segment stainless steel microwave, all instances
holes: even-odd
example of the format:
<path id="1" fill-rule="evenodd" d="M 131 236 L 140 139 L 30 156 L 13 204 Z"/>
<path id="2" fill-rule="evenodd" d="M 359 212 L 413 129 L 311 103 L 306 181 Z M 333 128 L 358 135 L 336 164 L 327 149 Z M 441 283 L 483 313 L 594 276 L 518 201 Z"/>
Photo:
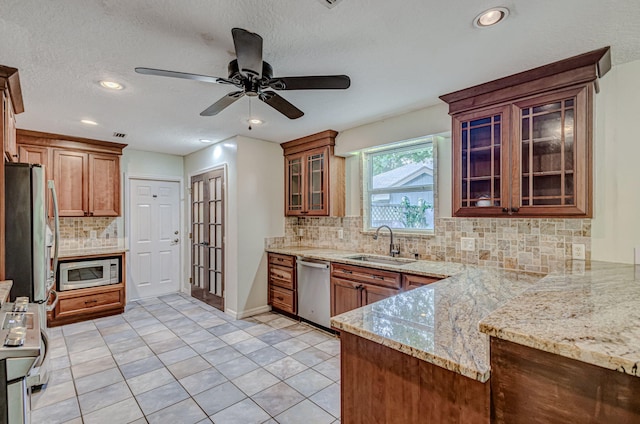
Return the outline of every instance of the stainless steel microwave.
<path id="1" fill-rule="evenodd" d="M 59 266 L 59 290 L 63 291 L 84 288 L 115 284 L 119 283 L 120 279 L 120 258 L 107 258 L 109 259 L 88 260 L 73 262 L 62 262 Z"/>

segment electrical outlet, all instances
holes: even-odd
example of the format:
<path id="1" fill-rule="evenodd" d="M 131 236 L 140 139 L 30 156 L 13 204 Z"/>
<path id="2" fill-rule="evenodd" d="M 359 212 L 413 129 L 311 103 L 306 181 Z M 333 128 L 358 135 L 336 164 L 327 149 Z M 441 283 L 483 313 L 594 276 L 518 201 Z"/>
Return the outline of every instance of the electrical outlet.
<path id="1" fill-rule="evenodd" d="M 297 232 L 297 233 L 299 237 L 303 237 L 304 235 L 304 230 L 300 228 L 299 228 Z"/>
<path id="2" fill-rule="evenodd" d="M 344 231 L 341 227 L 339 230 L 338 228 L 338 239 L 343 239 L 344 237 Z"/>
<path id="3" fill-rule="evenodd" d="M 474 251 L 475 249 L 475 239 L 470 237 L 462 237 L 461 240 L 461 250 L 464 251 Z"/>
<path id="4" fill-rule="evenodd" d="M 572 244 L 572 258 L 575 260 L 585 260 L 586 258 L 585 245 L 583 244 L 576 243 Z"/>

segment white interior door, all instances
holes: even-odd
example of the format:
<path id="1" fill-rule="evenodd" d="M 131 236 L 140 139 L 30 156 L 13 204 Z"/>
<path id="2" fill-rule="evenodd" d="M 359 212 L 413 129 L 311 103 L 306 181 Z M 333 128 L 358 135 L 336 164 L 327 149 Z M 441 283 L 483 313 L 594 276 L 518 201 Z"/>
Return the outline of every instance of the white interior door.
<path id="1" fill-rule="evenodd" d="M 181 239 L 179 217 L 179 182 L 130 179 L 130 257 L 128 265 L 131 271 L 127 287 L 130 300 L 157 296 L 180 291 L 180 243 Z"/>

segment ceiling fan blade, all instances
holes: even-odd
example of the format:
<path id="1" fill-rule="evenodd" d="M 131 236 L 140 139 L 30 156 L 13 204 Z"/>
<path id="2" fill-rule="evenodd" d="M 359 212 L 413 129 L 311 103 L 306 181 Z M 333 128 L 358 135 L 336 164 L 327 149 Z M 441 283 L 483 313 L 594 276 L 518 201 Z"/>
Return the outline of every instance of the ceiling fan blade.
<path id="1" fill-rule="evenodd" d="M 263 38 L 259 35 L 240 28 L 233 28 L 232 33 L 239 69 L 243 75 L 255 75 L 259 78 L 261 78 L 262 66 Z"/>
<path id="2" fill-rule="evenodd" d="M 244 96 L 244 91 L 237 91 L 228 94 L 220 99 L 216 102 L 200 113 L 201 116 L 212 116 L 216 115 L 239 99 Z"/>
<path id="3" fill-rule="evenodd" d="M 271 79 L 268 84 L 271 88 L 278 90 L 297 90 L 320 89 L 347 89 L 350 85 L 350 78 L 345 75 L 333 75 L 329 76 L 309 76 L 287 77 L 279 77 Z"/>
<path id="4" fill-rule="evenodd" d="M 302 117 L 304 113 L 281 96 L 274 92 L 269 91 L 261 93 L 259 97 L 262 101 L 266 103 L 278 111 L 286 116 L 290 119 L 296 119 Z"/>
<path id="5" fill-rule="evenodd" d="M 164 70 L 149 68 L 141 67 L 137 67 L 134 71 L 140 74 L 168 77 L 169 77 L 200 81 L 211 83 L 226 83 L 227 79 L 210 76 L 188 73 L 173 71 Z"/>

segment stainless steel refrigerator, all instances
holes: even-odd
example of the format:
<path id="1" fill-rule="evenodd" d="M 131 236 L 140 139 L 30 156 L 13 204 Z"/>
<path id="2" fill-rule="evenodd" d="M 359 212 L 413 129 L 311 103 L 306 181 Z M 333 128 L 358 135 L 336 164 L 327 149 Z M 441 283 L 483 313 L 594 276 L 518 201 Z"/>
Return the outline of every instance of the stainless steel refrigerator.
<path id="1" fill-rule="evenodd" d="M 49 181 L 54 207 L 55 238 L 48 224 L 46 193 L 45 168 L 39 165 L 19 163 L 6 163 L 5 168 L 5 245 L 6 279 L 14 281 L 10 294 L 10 300 L 14 301 L 16 297 L 28 297 L 30 302 L 39 305 L 40 326 L 42 334 L 43 354 L 31 375 L 29 382 L 36 387 L 46 383 L 45 361 L 47 357 L 46 320 L 47 302 L 51 296 L 57 300 L 54 288 L 55 282 L 55 269 L 57 265 L 57 256 L 59 228 L 58 224 L 57 203 L 53 182 Z M 55 246 L 52 259 L 52 246 Z"/>

